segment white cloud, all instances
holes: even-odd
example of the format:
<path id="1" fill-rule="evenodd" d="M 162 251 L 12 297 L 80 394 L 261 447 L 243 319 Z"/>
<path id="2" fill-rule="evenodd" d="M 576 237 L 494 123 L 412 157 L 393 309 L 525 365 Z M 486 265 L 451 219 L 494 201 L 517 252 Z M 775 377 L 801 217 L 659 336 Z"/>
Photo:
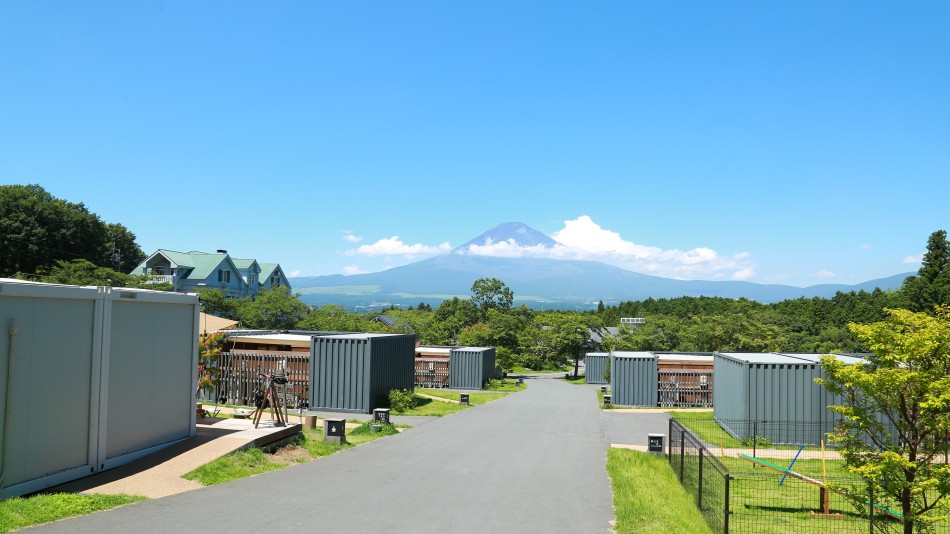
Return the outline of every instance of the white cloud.
<path id="1" fill-rule="evenodd" d="M 445 242 L 437 246 L 429 246 L 421 244 L 407 244 L 400 240 L 399 236 L 392 236 L 394 237 L 379 240 L 371 245 L 362 245 L 355 249 L 351 249 L 344 252 L 347 255 L 388 256 L 403 256 L 409 258 L 414 258 L 422 256 L 430 256 L 448 253 L 451 249 L 449 243 Z"/>
<path id="2" fill-rule="evenodd" d="M 363 240 L 363 238 L 355 235 L 351 232 L 347 231 L 343 233 L 342 239 L 348 242 L 353 243 L 357 243 Z"/>
<path id="3" fill-rule="evenodd" d="M 862 244 L 860 248 L 864 250 L 869 250 L 873 247 L 869 244 Z"/>
<path id="4" fill-rule="evenodd" d="M 814 275 L 820 278 L 831 278 L 835 276 L 836 275 L 832 272 L 827 270 L 822 270 L 818 272 Z"/>
<path id="5" fill-rule="evenodd" d="M 750 268 L 745 268 L 735 272 L 731 275 L 730 279 L 736 281 L 743 281 L 748 280 L 754 278 L 756 274 L 754 270 Z"/>
<path id="6" fill-rule="evenodd" d="M 465 254 L 506 257 L 533 257 L 559 259 L 574 259 L 599 261 L 633 271 L 680 279 L 715 279 L 729 278 L 747 280 L 756 277 L 748 252 L 740 252 L 731 256 L 724 256 L 707 247 L 699 247 L 686 251 L 671 249 L 666 250 L 625 240 L 616 232 L 603 228 L 585 214 L 576 219 L 565 221 L 563 228 L 551 236 L 558 243 L 554 246 L 521 246 L 513 239 L 497 242 L 488 241 L 480 245 L 471 245 L 458 253 Z"/>
<path id="7" fill-rule="evenodd" d="M 921 264 L 923 260 L 922 254 L 917 256 L 908 256 L 902 260 L 902 264 L 910 264 L 914 265 Z"/>
<path id="8" fill-rule="evenodd" d="M 300 270 L 295 270 L 289 273 L 288 272 L 288 277 L 296 277 L 300 276 L 301 272 Z"/>
<path id="9" fill-rule="evenodd" d="M 361 269 L 356 265 L 352 265 L 343 267 L 343 275 L 350 275 L 363 274 L 367 272 Z"/>

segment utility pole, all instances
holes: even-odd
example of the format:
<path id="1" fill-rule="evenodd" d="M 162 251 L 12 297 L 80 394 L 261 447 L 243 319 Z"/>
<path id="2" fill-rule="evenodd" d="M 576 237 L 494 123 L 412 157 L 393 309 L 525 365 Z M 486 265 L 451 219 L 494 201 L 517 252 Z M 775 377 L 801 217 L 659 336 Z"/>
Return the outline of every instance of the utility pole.
<path id="1" fill-rule="evenodd" d="M 110 257 L 113 263 L 114 267 L 116 271 L 120 271 L 121 259 L 121 254 L 120 249 L 116 246 L 116 242 L 113 240 L 112 247 L 112 251 Z"/>

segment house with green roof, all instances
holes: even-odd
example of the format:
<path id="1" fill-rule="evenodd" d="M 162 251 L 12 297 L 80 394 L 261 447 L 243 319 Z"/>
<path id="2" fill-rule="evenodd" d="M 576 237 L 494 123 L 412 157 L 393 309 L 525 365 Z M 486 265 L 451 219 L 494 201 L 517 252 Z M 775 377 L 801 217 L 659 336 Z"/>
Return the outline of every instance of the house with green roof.
<path id="1" fill-rule="evenodd" d="M 281 268 L 279 264 L 273 263 L 261 263 L 260 265 L 261 271 L 259 277 L 259 284 L 261 288 L 271 289 L 280 286 L 285 286 L 290 288 L 290 284 L 288 279 Z"/>
<path id="2" fill-rule="evenodd" d="M 195 292 L 200 289 L 220 289 L 228 298 L 257 297 L 261 288 L 267 289 L 281 285 L 290 288 L 290 284 L 279 265 L 275 263 L 262 264 L 253 259 L 241 259 L 233 258 L 224 250 L 219 250 L 215 253 L 193 251 L 185 253 L 160 248 L 136 267 L 131 274 L 152 276 L 155 281 L 171 283 L 174 291 L 186 293 Z"/>

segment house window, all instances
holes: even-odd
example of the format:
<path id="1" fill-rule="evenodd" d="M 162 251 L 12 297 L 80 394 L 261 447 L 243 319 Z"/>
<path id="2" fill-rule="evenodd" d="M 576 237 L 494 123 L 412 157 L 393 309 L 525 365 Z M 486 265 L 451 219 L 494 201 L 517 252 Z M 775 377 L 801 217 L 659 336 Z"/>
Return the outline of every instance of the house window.
<path id="1" fill-rule="evenodd" d="M 218 272 L 218 282 L 229 283 L 230 281 L 230 272 L 229 270 L 219 269 Z"/>
<path id="2" fill-rule="evenodd" d="M 281 286 L 280 285 L 280 280 L 279 276 L 273 276 L 271 279 L 271 285 L 275 287 Z"/>
<path id="3" fill-rule="evenodd" d="M 164 275 L 165 273 L 165 267 L 162 265 L 157 265 L 153 267 L 153 274 L 156 275 Z"/>

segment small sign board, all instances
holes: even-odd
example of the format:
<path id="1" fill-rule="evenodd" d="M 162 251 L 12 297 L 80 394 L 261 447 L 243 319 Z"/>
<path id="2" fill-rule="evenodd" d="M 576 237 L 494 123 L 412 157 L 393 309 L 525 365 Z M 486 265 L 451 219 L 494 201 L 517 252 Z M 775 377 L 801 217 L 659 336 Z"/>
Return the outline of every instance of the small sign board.
<path id="1" fill-rule="evenodd" d="M 648 434 L 648 452 L 653 453 L 658 453 L 662 454 L 664 452 L 665 444 L 665 434 Z"/>
<path id="2" fill-rule="evenodd" d="M 384 424 L 389 424 L 390 420 L 390 409 L 382 408 L 377 408 L 373 410 L 374 418 L 374 422 Z"/>

